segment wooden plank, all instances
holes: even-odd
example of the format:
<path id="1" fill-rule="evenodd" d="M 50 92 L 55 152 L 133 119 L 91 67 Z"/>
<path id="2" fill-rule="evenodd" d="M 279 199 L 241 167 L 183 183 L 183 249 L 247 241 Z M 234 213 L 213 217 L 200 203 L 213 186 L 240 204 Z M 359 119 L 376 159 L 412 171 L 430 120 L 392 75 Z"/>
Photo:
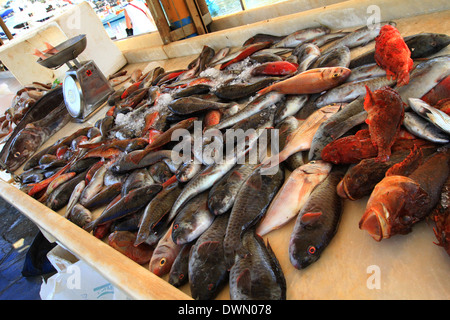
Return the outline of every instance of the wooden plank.
<path id="1" fill-rule="evenodd" d="M 171 30 L 168 23 L 163 10 L 158 0 L 146 0 L 147 5 L 154 19 L 157 28 L 160 34 L 162 40 L 164 44 L 167 44 L 173 41 L 175 41 L 171 36 Z"/>
<path id="2" fill-rule="evenodd" d="M 186 25 L 181 28 L 171 31 L 170 34 L 172 41 L 175 41 L 186 38 L 186 37 L 195 33 L 196 31 L 196 29 L 193 23 L 191 23 Z"/>
<path id="3" fill-rule="evenodd" d="M 197 34 L 201 35 L 206 33 L 206 29 L 203 23 L 203 21 L 195 3 L 193 0 L 185 0 L 186 6 L 187 6 L 190 13 L 191 18 L 196 29 Z"/>

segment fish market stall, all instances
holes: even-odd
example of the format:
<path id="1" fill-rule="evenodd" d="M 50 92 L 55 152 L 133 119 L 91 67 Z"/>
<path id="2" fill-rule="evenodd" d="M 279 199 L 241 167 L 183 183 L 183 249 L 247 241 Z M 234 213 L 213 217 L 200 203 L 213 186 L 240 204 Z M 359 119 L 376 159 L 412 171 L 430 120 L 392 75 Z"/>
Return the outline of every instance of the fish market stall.
<path id="1" fill-rule="evenodd" d="M 45 205 L 43 195 L 35 198 L 26 194 L 33 194 L 33 187 L 22 190 L 8 173 L 2 171 L 1 196 L 35 222 L 48 238 L 55 241 L 98 272 L 132 299 L 191 299 L 192 287 L 186 283 L 177 288 L 169 283 L 169 273 L 164 272 L 165 263 L 174 260 L 173 256 L 191 249 L 191 255 L 197 258 L 190 261 L 194 265 L 205 252 L 218 252 L 224 248 L 227 255 L 242 244 L 246 249 L 263 251 L 279 286 L 272 285 L 270 294 L 277 294 L 284 282 L 286 299 L 450 299 L 450 257 L 440 245 L 432 228 L 437 228 L 430 216 L 413 225 L 412 232 L 377 241 L 372 237 L 378 231 L 367 226 L 372 235 L 358 227 L 365 212 L 370 196 L 366 194 L 356 200 L 345 199 L 337 231 L 318 260 L 304 268 L 295 268 L 290 252 L 291 236 L 296 227 L 296 215 L 276 229 L 269 225 L 263 237 L 265 244 L 272 249 L 280 265 L 278 268 L 269 257 L 271 252 L 250 232 L 236 243 L 236 238 L 228 237 L 223 246 L 213 246 L 219 242 L 216 234 L 224 235 L 223 220 L 230 208 L 219 207 L 227 212 L 217 215 L 207 230 L 212 232 L 206 235 L 205 229 L 192 248 L 178 246 L 175 253 L 159 256 L 157 248 L 142 251 L 132 258 L 142 258 L 151 251 L 153 256 L 164 257 L 154 262 L 150 259 L 137 263 L 120 252 L 130 239 L 115 239 L 107 233 L 101 240 L 86 231 L 97 230 L 108 221 L 102 215 L 105 207 L 99 207 L 92 211 L 92 220 L 84 224 L 84 230 L 65 217 L 66 205 L 56 211 Z M 379 10 L 381 21 L 393 21 L 402 38 L 420 33 L 450 34 L 450 7 L 446 1 L 349 1 L 245 26 L 212 33 L 157 48 L 139 49 L 134 53 L 135 62 L 131 58 L 122 70 L 133 76 L 137 69 L 148 76 L 159 67 L 169 72 L 194 68 L 196 59 L 207 53 L 207 45 L 217 52 L 228 45 L 238 52 L 244 42 L 260 32 L 280 37 L 279 41 L 297 30 L 325 25 L 332 29 L 332 33 L 352 32 L 363 26 Z M 293 176 L 292 170 L 280 170 L 269 176 L 255 174 L 256 166 L 248 172 L 243 170 L 240 175 L 247 175 L 249 182 L 240 189 L 232 210 L 276 211 L 268 205 L 275 206 L 278 200 L 282 208 L 292 207 L 292 194 L 284 201 L 274 197 Z M 93 127 L 114 112 L 106 102 L 99 110 L 82 123 L 71 121 L 65 124 L 38 149 L 42 150 L 53 145 L 59 140 L 85 127 Z M 232 261 L 229 279 L 221 282 L 222 285 L 212 298 L 228 299 L 242 296 L 235 284 L 240 283 L 245 291 L 245 283 L 241 283 L 250 276 L 243 266 L 243 271 L 235 268 Z M 139 162 L 152 156 L 164 158 L 165 150 L 160 144 L 154 149 L 145 147 L 122 155 L 110 168 L 120 173 L 124 166 Z M 173 97 L 166 92 L 160 92 L 157 102 L 161 109 L 168 106 L 180 117 L 172 122 L 176 126 L 171 128 L 189 128 L 193 115 L 181 105 L 173 104 Z M 181 213 L 189 214 L 184 210 L 187 199 L 192 200 L 182 190 L 172 200 L 168 215 L 175 217 L 174 228 L 169 228 L 178 237 L 183 226 L 180 220 Z M 261 90 L 269 97 L 271 106 L 281 101 L 285 88 L 280 88 L 279 81 L 266 83 L 260 89 L 252 89 L 250 96 Z M 327 173 L 315 183 L 325 182 L 334 187 L 342 179 L 344 172 L 339 171 L 339 165 L 327 164 L 319 168 Z M 115 128 L 127 136 L 124 128 L 136 130 L 137 122 L 145 120 L 133 118 L 133 111 L 116 115 Z M 139 199 L 149 196 L 149 199 L 166 196 L 173 180 L 161 182 L 164 189 L 159 189 L 159 183 L 151 185 L 146 193 L 133 199 L 136 205 Z M 345 101 L 345 106 L 336 101 L 328 102 L 322 94 L 324 107 L 334 103 L 333 107 L 328 107 L 328 118 L 339 111 L 363 102 L 355 98 Z M 355 58 L 376 47 L 373 41 L 362 47 L 355 47 L 349 53 L 354 64 Z M 320 184 L 321 188 L 300 191 L 316 196 L 319 204 L 332 204 L 337 198 L 322 198 L 311 190 L 323 190 L 328 185 Z M 160 52 L 161 49 L 168 58 L 151 61 L 139 61 L 154 50 Z M 264 121 L 264 108 L 254 127 L 264 128 L 273 126 L 273 114 L 271 120 Z M 313 211 L 303 213 L 304 223 L 316 221 L 322 214 Z M 214 101 L 216 109 L 232 109 L 232 101 Z M 233 258 L 236 266 L 247 256 L 238 251 L 224 265 L 228 265 Z M 303 126 L 312 112 L 302 109 L 309 114 L 303 118 L 297 109 L 295 113 L 299 119 L 306 119 L 300 124 L 295 121 L 295 125 Z M 450 54 L 449 46 L 432 54 L 432 57 Z M 193 202 L 200 212 L 205 201 L 196 196 Z M 225 163 L 217 172 L 226 174 L 234 164 Z M 263 104 L 256 98 L 244 106 L 254 106 L 255 109 Z M 118 93 L 121 86 L 131 85 L 128 78 L 114 87 Z M 210 76 L 217 76 L 220 62 L 214 70 L 204 69 Z M 165 239 L 169 247 L 173 235 L 165 232 L 161 239 Z M 347 68 L 338 69 L 341 73 L 334 77 L 349 77 Z M 100 165 L 90 179 L 95 182 L 95 174 L 106 174 Z M 221 121 L 209 125 L 219 129 L 228 128 Z M 220 189 L 220 180 L 205 190 Z M 320 246 L 311 246 L 307 249 L 312 256 Z M 23 164 L 15 171 L 16 176 L 25 171 Z M 150 145 L 165 133 L 157 132 Z M 334 42 L 323 45 L 324 51 L 333 47 Z M 408 93 L 406 86 L 397 90 L 406 96 Z M 206 284 L 206 291 L 215 289 L 215 284 Z M 423 83 L 424 95 L 437 85 L 435 83 L 428 90 Z M 189 181 L 199 181 L 197 175 L 187 178 Z M 249 43 L 249 47 L 256 48 L 261 42 Z M 377 99 L 377 88 L 369 88 Z M 204 297 L 196 286 L 197 297 Z M 427 60 L 415 60 L 416 66 Z M 293 188 L 300 192 L 299 186 L 294 182 Z M 242 196 L 245 192 L 254 196 L 254 198 Z M 239 76 L 249 76 L 249 69 Z M 409 79 L 414 84 L 414 70 Z M 224 187 L 231 192 L 231 182 Z M 127 91 L 121 92 L 123 103 Z M 231 92 L 235 96 L 245 90 Z M 255 119 L 251 117 L 258 112 L 246 116 L 244 118 Z M 365 119 L 359 119 L 358 125 L 362 125 Z M 281 154 L 290 148 L 280 148 Z M 385 226 L 380 226 L 381 233 L 385 232 Z M 260 191 L 256 194 L 250 189 L 255 188 Z M 220 206 L 222 198 L 217 199 L 217 205 Z M 268 214 L 259 221 L 263 224 Z M 261 233 L 261 224 L 255 225 Z M 242 221 L 232 220 L 239 226 Z M 122 79 L 120 75 L 110 81 Z M 198 274 L 190 274 L 193 280 Z M 227 121 L 237 113 L 230 114 Z M 160 202 L 160 207 L 169 200 Z M 428 149 L 422 149 L 425 156 Z M 151 117 L 145 118 L 146 121 L 151 121 Z M 129 52 L 127 58 L 134 56 Z M 342 34 L 340 40 L 348 34 Z"/>

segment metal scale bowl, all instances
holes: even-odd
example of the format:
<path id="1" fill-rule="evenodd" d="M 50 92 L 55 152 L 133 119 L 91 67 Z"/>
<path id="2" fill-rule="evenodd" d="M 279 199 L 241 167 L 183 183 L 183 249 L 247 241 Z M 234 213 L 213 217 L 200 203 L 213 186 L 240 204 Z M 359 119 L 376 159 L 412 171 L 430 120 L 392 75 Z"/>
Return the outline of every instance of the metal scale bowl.
<path id="1" fill-rule="evenodd" d="M 57 69 L 65 64 L 70 68 L 65 75 L 63 82 L 63 90 L 64 100 L 68 111 L 73 118 L 79 122 L 83 122 L 95 111 L 96 111 L 114 90 L 95 63 L 91 60 L 85 61 L 80 63 L 77 59 L 78 55 L 83 52 L 87 44 L 86 34 L 83 34 L 67 40 L 55 47 L 57 53 L 43 60 L 40 58 L 36 61 L 41 65 L 50 69 Z"/>

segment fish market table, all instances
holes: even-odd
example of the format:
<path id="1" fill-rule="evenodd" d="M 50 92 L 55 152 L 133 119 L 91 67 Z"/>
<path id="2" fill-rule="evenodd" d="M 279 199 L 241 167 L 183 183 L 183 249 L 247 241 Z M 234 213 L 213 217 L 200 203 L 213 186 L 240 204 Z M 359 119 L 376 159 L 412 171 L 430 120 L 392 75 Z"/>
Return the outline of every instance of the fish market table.
<path id="1" fill-rule="evenodd" d="M 268 241 L 281 265 L 286 281 L 288 299 L 450 299 L 450 258 L 441 247 L 433 244 L 436 240 L 433 230 L 433 222 L 426 220 L 416 224 L 411 233 L 376 242 L 365 232 L 359 229 L 358 224 L 365 209 L 368 197 L 355 201 L 345 200 L 343 213 L 337 233 L 318 261 L 303 270 L 296 270 L 289 260 L 289 240 L 295 223 L 294 219 L 279 229 L 271 232 L 263 238 Z M 63 217 L 65 209 L 55 212 L 18 189 L 11 178 L 3 171 L 0 192 L 4 198 L 33 221 L 51 238 L 96 270 L 114 285 L 134 299 L 190 299 L 190 285 L 185 285 L 178 289 L 167 283 L 168 276 L 158 277 L 150 272 L 147 265 L 141 266 L 126 257 L 102 241 L 92 236 Z M 380 0 L 382 19 L 395 21 L 403 37 L 421 32 L 450 33 L 450 11 L 425 12 L 419 1 L 401 1 L 391 5 Z M 326 16 L 334 30 L 355 30 L 342 14 L 346 12 L 352 15 L 355 10 L 364 12 L 371 3 L 367 1 L 349 1 L 342 3 L 286 17 L 282 24 L 289 24 L 288 18 L 299 24 L 290 31 L 307 27 L 309 23 L 320 22 Z M 131 72 L 138 68 L 150 70 L 158 65 L 167 70 L 183 69 L 198 55 L 199 51 L 191 55 L 146 63 L 130 64 L 123 68 Z M 109 107 L 105 106 L 84 124 L 70 123 L 47 141 L 43 147 L 50 145 L 60 138 L 70 134 L 82 126 L 92 125 L 105 114 Z M 281 19 L 255 24 L 252 35 L 264 29 L 266 33 L 289 34 L 286 30 L 279 27 Z M 201 48 L 204 40 L 215 44 L 215 34 L 197 37 L 184 42 L 186 46 Z M 399 9 L 414 5 L 416 10 L 422 10 L 423 15 L 400 18 Z M 373 48 L 375 44 L 371 43 L 364 47 L 352 50 L 352 58 Z M 218 294 L 217 299 L 224 300 L 230 298 L 228 285 Z M 241 37 L 247 38 L 248 27 L 239 27 L 247 33 Z M 450 53 L 448 47 L 438 55 Z M 170 46 L 174 49 L 182 45 L 176 43 Z M 440 1 L 435 2 L 436 7 L 441 6 Z M 305 20 L 305 26 L 298 22 Z M 356 25 L 364 23 L 352 21 Z M 215 49 L 222 47 L 217 44 Z"/>

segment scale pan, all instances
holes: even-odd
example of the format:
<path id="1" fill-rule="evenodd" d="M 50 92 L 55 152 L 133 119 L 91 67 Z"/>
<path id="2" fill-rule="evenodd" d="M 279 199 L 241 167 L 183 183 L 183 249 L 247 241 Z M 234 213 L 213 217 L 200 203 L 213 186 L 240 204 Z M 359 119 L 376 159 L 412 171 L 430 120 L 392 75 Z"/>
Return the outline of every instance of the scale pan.
<path id="1" fill-rule="evenodd" d="M 59 51 L 55 54 L 43 60 L 40 58 L 36 61 L 41 65 L 50 69 L 57 69 L 69 61 L 77 58 L 79 54 L 83 52 L 87 44 L 86 35 L 82 34 L 67 40 L 60 44 L 54 48 Z"/>

